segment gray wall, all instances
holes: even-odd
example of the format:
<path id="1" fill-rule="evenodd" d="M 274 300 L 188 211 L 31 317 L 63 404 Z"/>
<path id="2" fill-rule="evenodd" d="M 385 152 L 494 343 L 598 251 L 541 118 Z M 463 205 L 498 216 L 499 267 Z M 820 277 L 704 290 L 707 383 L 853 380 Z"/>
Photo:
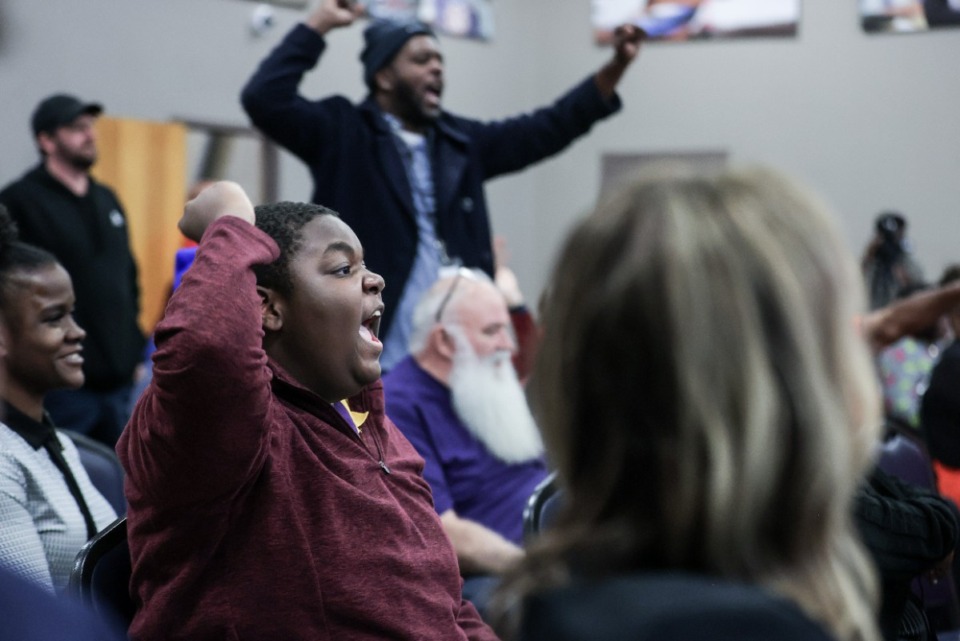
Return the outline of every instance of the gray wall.
<path id="1" fill-rule="evenodd" d="M 839 213 L 852 251 L 860 252 L 877 211 L 890 207 L 901 209 L 911 221 L 915 251 L 931 278 L 947 263 L 960 259 L 960 117 L 960 82 L 951 66 L 960 53 L 960 30 L 918 35 L 869 36 L 860 32 L 855 0 L 805 0 L 799 35 L 796 39 L 648 45 L 621 87 L 625 110 L 555 160 L 489 184 L 494 231 L 508 237 L 514 267 L 532 299 L 542 286 L 553 254 L 566 229 L 593 204 L 600 182 L 600 157 L 606 152 L 726 151 L 734 163 L 765 162 L 794 173 L 816 189 Z M 27 124 L 30 112 L 40 98 L 60 89 L 103 102 L 111 115 L 158 120 L 176 118 L 247 124 L 237 100 L 238 90 L 259 60 L 302 14 L 292 9 L 276 9 L 277 24 L 264 38 L 254 38 L 246 28 L 254 3 L 231 0 L 0 0 L 0 138 L 6 145 L 0 160 L 0 184 L 14 178 L 36 159 Z M 504 116 L 551 99 L 599 66 L 609 53 L 590 44 L 588 0 L 496 0 L 498 35 L 492 44 L 443 39 L 449 73 L 446 107 L 455 111 L 483 118 Z M 363 94 L 359 65 L 360 27 L 333 33 L 327 58 L 302 86 L 305 93 L 316 97 L 335 91 L 359 99 Z M 283 157 L 281 197 L 304 200 L 310 193 L 309 179 L 295 159 Z"/>

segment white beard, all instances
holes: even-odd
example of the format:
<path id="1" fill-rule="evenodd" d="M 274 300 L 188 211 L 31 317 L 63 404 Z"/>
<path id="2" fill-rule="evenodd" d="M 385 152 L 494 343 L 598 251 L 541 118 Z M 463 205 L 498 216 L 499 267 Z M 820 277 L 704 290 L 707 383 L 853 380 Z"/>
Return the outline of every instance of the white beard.
<path id="1" fill-rule="evenodd" d="M 516 464 L 537 458 L 543 454 L 542 440 L 511 361 L 509 352 L 502 351 L 483 358 L 478 357 L 457 326 L 447 329 L 456 342 L 457 348 L 449 379 L 453 407 L 468 431 L 484 445 L 494 456 L 508 464 Z"/>

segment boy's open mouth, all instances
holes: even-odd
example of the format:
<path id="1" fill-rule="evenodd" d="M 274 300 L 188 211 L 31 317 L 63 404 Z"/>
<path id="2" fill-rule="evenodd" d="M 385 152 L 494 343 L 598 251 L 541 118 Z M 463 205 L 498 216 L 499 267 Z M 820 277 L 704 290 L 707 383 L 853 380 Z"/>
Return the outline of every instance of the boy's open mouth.
<path id="1" fill-rule="evenodd" d="M 382 317 L 382 308 L 375 310 L 370 316 L 361 323 L 360 330 L 361 334 L 373 342 L 379 342 L 378 338 L 381 319 Z"/>

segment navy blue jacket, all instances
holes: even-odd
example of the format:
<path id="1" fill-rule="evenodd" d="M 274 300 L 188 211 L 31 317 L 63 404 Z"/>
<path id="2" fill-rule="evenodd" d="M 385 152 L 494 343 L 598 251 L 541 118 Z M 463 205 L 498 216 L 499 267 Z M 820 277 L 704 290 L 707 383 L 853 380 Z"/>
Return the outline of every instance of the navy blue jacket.
<path id="1" fill-rule="evenodd" d="M 5 568 L 0 568 L 0 618 L 3 622 L 0 632 L 0 641 L 122 641 L 127 636 L 113 626 L 113 621 L 105 621 L 81 604 L 65 596 L 59 598 L 46 591 L 36 584 L 14 574 Z"/>
<path id="2" fill-rule="evenodd" d="M 255 126 L 306 163 L 314 179 L 313 201 L 336 210 L 355 232 L 364 247 L 367 266 L 384 277 L 387 285 L 383 295 L 386 308 L 380 334 L 385 336 L 414 262 L 417 243 L 416 214 L 404 165 L 392 133 L 371 96 L 357 106 L 340 95 L 312 102 L 297 92 L 304 73 L 315 66 L 326 45 L 323 37 L 301 23 L 266 57 L 242 91 L 242 103 Z M 550 106 L 506 120 L 485 123 L 444 113 L 436 121 L 433 152 L 438 232 L 451 256 L 458 256 L 466 266 L 481 268 L 492 275 L 494 268 L 488 214 L 483 188 L 485 179 L 520 170 L 563 149 L 599 121 L 620 109 L 619 98 L 603 99 L 591 76 Z"/>

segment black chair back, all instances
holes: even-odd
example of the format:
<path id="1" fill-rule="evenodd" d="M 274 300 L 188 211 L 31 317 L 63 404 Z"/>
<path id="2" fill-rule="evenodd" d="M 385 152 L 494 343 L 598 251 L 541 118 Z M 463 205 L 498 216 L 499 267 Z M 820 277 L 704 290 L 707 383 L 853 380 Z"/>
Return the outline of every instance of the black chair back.
<path id="1" fill-rule="evenodd" d="M 85 604 L 102 617 L 116 621 L 128 628 L 135 612 L 135 607 L 130 596 L 129 587 L 131 572 L 131 563 L 127 537 L 126 517 L 121 517 L 108 526 L 82 547 L 76 558 L 69 582 L 69 590 Z"/>
<path id="2" fill-rule="evenodd" d="M 562 493 L 559 488 L 556 478 L 556 473 L 552 472 L 533 491 L 523 512 L 523 524 L 524 536 L 527 540 L 535 536 L 554 523 L 562 506 Z"/>

